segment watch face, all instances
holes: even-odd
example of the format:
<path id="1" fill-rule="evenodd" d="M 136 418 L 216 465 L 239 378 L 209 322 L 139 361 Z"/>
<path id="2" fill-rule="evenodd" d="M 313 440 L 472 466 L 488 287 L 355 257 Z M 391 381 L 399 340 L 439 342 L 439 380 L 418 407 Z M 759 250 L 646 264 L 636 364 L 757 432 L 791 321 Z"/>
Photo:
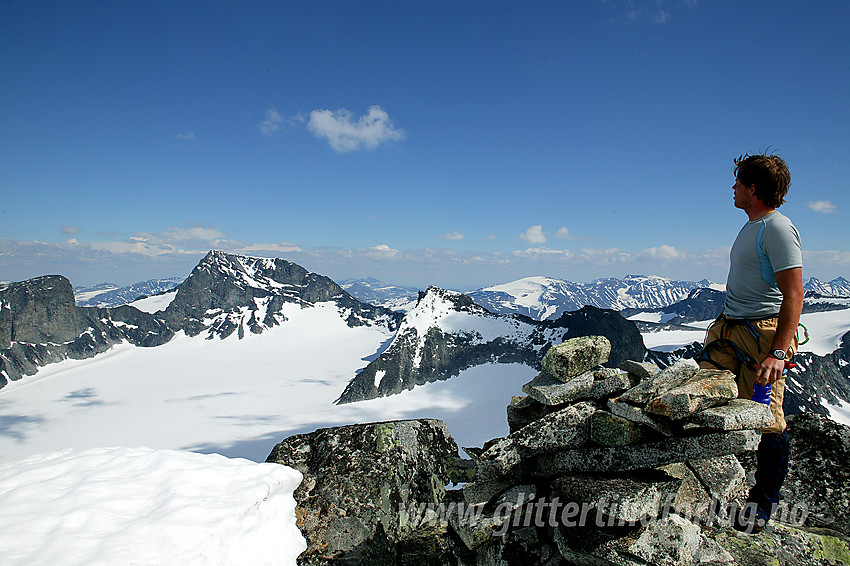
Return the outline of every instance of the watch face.
<path id="1" fill-rule="evenodd" d="M 778 359 L 782 360 L 785 359 L 786 355 L 785 351 L 781 350 L 774 350 L 773 352 L 772 350 L 772 355 Z"/>

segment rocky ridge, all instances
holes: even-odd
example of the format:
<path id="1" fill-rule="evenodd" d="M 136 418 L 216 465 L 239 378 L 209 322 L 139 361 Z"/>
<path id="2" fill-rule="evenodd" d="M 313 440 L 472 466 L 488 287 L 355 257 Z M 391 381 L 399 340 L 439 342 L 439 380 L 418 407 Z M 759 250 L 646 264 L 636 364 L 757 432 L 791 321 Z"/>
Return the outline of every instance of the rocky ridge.
<path id="1" fill-rule="evenodd" d="M 610 363 L 619 363 L 627 357 L 642 359 L 645 354 L 642 338 L 633 323 L 627 321 L 614 311 L 585 307 L 578 311 L 566 313 L 555 321 L 537 321 L 521 315 L 495 314 L 476 304 L 470 296 L 432 286 L 420 294 L 418 304 L 404 316 L 390 345 L 352 380 L 341 395 L 339 402 L 346 403 L 395 394 L 432 381 L 448 379 L 471 367 L 487 363 L 521 363 L 539 369 L 543 353 L 553 344 L 575 336 L 598 333 L 607 336 L 618 348 Z"/>
<path id="2" fill-rule="evenodd" d="M 39 367 L 69 358 L 84 359 L 105 351 L 115 344 L 124 341 L 144 347 L 161 345 L 173 337 L 174 330 L 155 317 L 131 307 L 101 308 L 76 306 L 70 282 L 62 276 L 50 275 L 10 284 L 0 290 L 0 387 L 25 375 L 33 374 Z"/>
<path id="3" fill-rule="evenodd" d="M 576 338 L 550 348 L 543 359 L 541 375 L 524 386 L 525 397 L 515 397 L 506 411 L 511 434 L 466 451 L 470 459 L 461 459 L 442 421 L 398 421 L 338 427 L 286 439 L 274 449 L 267 460 L 293 466 L 306 476 L 296 493 L 301 527 L 309 546 L 299 562 L 305 565 L 348 564 L 533 565 L 603 565 L 788 564 L 813 565 L 842 564 L 850 560 L 850 532 L 844 519 L 850 499 L 844 466 L 850 445 L 850 429 L 814 415 L 792 418 L 788 433 L 805 438 L 819 433 L 819 445 L 808 451 L 804 441 L 792 453 L 792 470 L 783 496 L 786 502 L 764 532 L 754 536 L 731 529 L 729 515 L 742 504 L 752 478 L 752 452 L 757 446 L 761 428 L 773 421 L 767 406 L 737 398 L 737 389 L 729 371 L 701 370 L 685 359 L 663 370 L 646 363 L 627 360 L 615 369 L 600 365 L 610 358 L 611 344 L 602 336 Z M 443 490 L 451 480 L 459 488 Z"/>
<path id="4" fill-rule="evenodd" d="M 114 345 L 126 341 L 137 346 L 150 347 L 167 343 L 178 331 L 193 336 L 203 335 L 209 339 L 259 334 L 286 321 L 285 304 L 306 308 L 322 302 L 333 302 L 348 326 L 373 325 L 384 327 L 388 334 L 396 329 L 402 315 L 383 308 L 361 303 L 328 278 L 308 271 L 302 267 L 282 259 L 251 258 L 211 250 L 178 287 L 175 296 L 164 310 L 151 314 L 129 305 L 102 308 L 77 306 L 70 282 L 62 276 L 53 275 L 7 284 L 0 289 L 0 387 L 36 372 L 39 367 L 66 359 L 85 359 L 107 350 Z"/>

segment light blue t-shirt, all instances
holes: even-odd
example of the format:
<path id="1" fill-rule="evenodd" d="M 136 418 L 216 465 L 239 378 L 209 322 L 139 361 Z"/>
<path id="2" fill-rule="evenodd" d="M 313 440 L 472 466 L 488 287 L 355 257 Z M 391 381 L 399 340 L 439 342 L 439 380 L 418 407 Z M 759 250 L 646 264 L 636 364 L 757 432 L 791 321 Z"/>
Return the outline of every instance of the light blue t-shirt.
<path id="1" fill-rule="evenodd" d="M 783 295 L 778 288 L 774 274 L 779 271 L 802 266 L 801 240 L 798 231 L 788 218 L 775 210 L 761 219 L 747 222 L 738 234 L 730 253 L 730 268 L 726 290 L 725 315 L 735 318 L 753 319 L 774 316 L 779 313 Z"/>

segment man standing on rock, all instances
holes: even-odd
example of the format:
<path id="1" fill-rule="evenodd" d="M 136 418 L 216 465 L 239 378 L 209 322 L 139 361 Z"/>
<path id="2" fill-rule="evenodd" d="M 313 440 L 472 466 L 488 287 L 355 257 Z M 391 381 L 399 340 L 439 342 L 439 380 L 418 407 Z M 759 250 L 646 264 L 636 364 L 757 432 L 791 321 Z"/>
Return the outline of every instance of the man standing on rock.
<path id="1" fill-rule="evenodd" d="M 722 367 L 736 373 L 740 398 L 752 399 L 755 385 L 770 385 L 769 404 L 775 423 L 763 431 L 757 454 L 756 482 L 749 494 L 748 501 L 758 506 L 754 516 L 750 505 L 735 523 L 740 530 L 761 531 L 779 502 L 779 492 L 788 470 L 789 443 L 783 409 L 785 364 L 798 348 L 797 329 L 803 305 L 802 260 L 801 243 L 798 231 L 788 218 L 778 212 L 790 185 L 790 174 L 786 163 L 777 155 L 744 155 L 735 160 L 734 206 L 746 212 L 749 220 L 740 231 L 731 250 L 724 311 L 708 329 L 705 348 L 698 360 L 703 368 Z"/>

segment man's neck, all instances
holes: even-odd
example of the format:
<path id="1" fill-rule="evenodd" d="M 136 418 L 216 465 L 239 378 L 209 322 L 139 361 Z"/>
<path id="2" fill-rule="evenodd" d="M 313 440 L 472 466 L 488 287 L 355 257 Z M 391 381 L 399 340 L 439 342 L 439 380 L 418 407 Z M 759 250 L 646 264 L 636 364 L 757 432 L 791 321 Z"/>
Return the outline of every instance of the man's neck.
<path id="1" fill-rule="evenodd" d="M 777 209 L 765 205 L 757 199 L 753 201 L 752 205 L 746 212 L 750 221 L 760 220 Z"/>

